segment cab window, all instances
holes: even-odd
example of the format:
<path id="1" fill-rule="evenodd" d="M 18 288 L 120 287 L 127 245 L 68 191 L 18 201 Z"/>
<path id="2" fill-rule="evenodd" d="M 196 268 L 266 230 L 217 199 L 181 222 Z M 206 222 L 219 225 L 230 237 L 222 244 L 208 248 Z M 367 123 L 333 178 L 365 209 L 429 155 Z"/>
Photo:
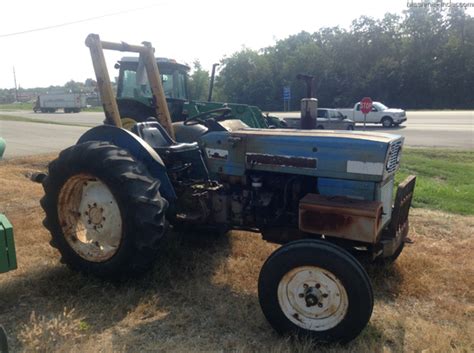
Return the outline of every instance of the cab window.
<path id="1" fill-rule="evenodd" d="M 121 89 L 118 96 L 120 98 L 137 98 L 141 97 L 150 98 L 152 97 L 152 92 L 147 79 L 146 74 L 145 76 L 143 84 L 138 83 L 136 70 L 130 69 L 125 69 L 123 72 L 123 80 Z M 160 73 L 163 88 L 166 98 L 187 99 L 186 95 L 185 74 L 177 71 L 173 73 Z"/>
<path id="2" fill-rule="evenodd" d="M 327 110 L 318 109 L 317 113 L 317 117 L 320 118 L 326 118 L 328 117 L 328 113 Z"/>

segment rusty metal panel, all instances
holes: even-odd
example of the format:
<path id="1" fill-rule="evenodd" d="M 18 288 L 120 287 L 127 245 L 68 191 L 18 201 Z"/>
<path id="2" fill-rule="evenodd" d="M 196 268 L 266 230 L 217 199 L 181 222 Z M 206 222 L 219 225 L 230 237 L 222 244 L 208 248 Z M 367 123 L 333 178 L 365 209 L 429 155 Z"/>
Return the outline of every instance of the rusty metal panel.
<path id="1" fill-rule="evenodd" d="M 403 227 L 407 227 L 409 212 L 414 192 L 416 181 L 416 176 L 410 174 L 403 182 L 399 184 L 393 209 L 392 214 L 392 219 L 389 227 L 393 234 L 393 235 Z"/>
<path id="2" fill-rule="evenodd" d="M 408 234 L 409 226 L 409 212 L 414 192 L 416 181 L 416 176 L 410 174 L 404 181 L 400 183 L 398 187 L 394 205 L 392 211 L 392 217 L 389 225 L 382 234 L 381 242 L 383 249 L 382 257 L 392 256 L 398 249 L 400 245 L 400 243 L 404 241 Z"/>
<path id="3" fill-rule="evenodd" d="M 315 194 L 307 194 L 304 198 L 300 200 L 299 209 L 299 227 L 301 231 L 316 234 L 320 234 L 369 243 L 375 243 L 383 225 L 381 224 L 383 209 L 383 204 L 378 201 L 357 200 L 340 196 L 334 197 Z"/>

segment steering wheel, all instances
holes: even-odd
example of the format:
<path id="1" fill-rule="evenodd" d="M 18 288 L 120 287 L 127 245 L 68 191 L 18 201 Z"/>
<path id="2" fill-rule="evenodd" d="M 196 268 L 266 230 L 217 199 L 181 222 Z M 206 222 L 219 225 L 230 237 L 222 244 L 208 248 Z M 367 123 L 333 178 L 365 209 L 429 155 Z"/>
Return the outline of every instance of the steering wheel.
<path id="1" fill-rule="evenodd" d="M 216 116 L 212 118 L 215 121 L 219 121 L 226 120 L 231 112 L 232 111 L 230 108 L 226 107 L 223 107 L 211 110 L 192 116 L 188 118 L 184 121 L 184 125 L 188 126 L 193 125 L 199 124 L 206 125 L 206 121 L 205 117 L 216 115 Z"/>

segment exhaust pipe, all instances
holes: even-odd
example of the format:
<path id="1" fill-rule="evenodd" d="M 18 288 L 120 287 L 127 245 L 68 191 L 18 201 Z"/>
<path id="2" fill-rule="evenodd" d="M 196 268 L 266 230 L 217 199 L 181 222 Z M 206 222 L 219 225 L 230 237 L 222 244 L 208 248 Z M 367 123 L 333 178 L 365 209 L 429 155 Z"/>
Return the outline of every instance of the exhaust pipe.
<path id="1" fill-rule="evenodd" d="M 213 88 L 215 77 L 215 75 L 216 67 L 219 66 L 219 63 L 214 63 L 212 67 L 212 71 L 210 81 L 209 91 L 208 98 L 208 102 L 211 102 L 212 98 Z"/>
<path id="2" fill-rule="evenodd" d="M 317 112 L 318 102 L 316 98 L 313 98 L 313 88 L 314 76 L 303 74 L 297 74 L 297 79 L 305 81 L 306 87 L 306 98 L 301 99 L 301 112 L 300 129 L 315 129 L 317 125 Z"/>

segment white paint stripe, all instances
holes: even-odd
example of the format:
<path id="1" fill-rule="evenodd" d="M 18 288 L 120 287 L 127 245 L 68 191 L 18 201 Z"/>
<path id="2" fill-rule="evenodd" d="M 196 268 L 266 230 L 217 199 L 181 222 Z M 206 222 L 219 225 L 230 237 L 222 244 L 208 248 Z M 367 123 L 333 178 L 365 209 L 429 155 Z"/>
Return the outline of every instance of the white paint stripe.
<path id="1" fill-rule="evenodd" d="M 382 175 L 383 173 L 383 167 L 384 167 L 382 163 L 378 163 L 359 161 L 353 161 L 349 160 L 348 162 L 347 160 L 347 172 L 350 173 L 362 174 L 371 175 Z"/>
<path id="2" fill-rule="evenodd" d="M 228 150 L 220 149 L 206 148 L 206 151 L 208 158 L 221 159 L 227 159 L 228 155 Z"/>

